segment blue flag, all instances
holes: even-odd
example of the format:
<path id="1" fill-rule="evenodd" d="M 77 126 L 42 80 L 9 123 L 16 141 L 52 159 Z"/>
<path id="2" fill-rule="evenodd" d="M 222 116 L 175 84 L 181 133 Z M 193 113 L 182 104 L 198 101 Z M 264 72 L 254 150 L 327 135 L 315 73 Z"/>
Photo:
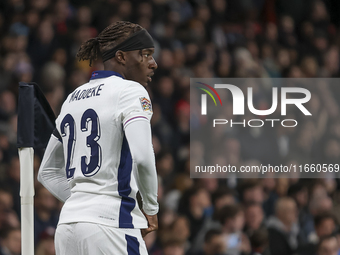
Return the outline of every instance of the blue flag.
<path id="1" fill-rule="evenodd" d="M 17 148 L 28 147 L 33 147 L 34 149 L 38 149 L 45 148 L 53 131 L 55 128 L 55 116 L 49 104 L 44 95 L 39 87 L 36 83 L 28 83 L 20 82 L 19 85 L 18 114 L 17 141 Z"/>

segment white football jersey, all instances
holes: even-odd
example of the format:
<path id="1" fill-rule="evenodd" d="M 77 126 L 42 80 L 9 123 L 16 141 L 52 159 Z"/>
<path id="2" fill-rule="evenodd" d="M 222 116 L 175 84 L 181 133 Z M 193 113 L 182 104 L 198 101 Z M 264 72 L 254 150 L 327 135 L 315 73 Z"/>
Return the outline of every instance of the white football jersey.
<path id="1" fill-rule="evenodd" d="M 122 228 L 147 228 L 147 221 L 137 205 L 136 195 L 138 190 L 134 173 L 137 167 L 133 162 L 127 141 L 124 134 L 124 127 L 138 119 L 150 121 L 152 114 L 152 108 L 149 96 L 145 88 L 139 83 L 123 79 L 119 74 L 112 71 L 97 71 L 92 74 L 91 80 L 78 88 L 68 96 L 62 107 L 61 112 L 56 121 L 56 126 L 62 138 L 67 177 L 71 191 L 71 195 L 66 201 L 61 211 L 59 224 L 77 222 L 92 222 Z"/>

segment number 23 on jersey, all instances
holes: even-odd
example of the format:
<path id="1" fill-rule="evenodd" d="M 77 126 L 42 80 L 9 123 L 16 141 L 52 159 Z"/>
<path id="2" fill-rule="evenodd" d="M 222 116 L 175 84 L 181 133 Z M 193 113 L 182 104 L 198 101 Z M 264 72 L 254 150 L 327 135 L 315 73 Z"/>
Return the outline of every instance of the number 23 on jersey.
<path id="1" fill-rule="evenodd" d="M 87 109 L 83 114 L 81 118 L 80 125 L 80 132 L 86 132 L 90 129 L 90 134 L 86 138 L 86 146 L 90 148 L 91 153 L 89 159 L 86 155 L 80 157 L 81 165 L 81 170 L 84 176 L 89 177 L 95 175 L 99 170 L 101 166 L 102 156 L 101 146 L 97 143 L 100 138 L 100 124 L 98 116 L 96 112 L 92 109 Z M 73 158 L 76 142 L 76 126 L 77 126 L 72 115 L 68 114 L 63 118 L 60 126 L 61 136 L 64 137 L 68 135 L 67 150 L 66 169 L 66 173 L 67 179 L 73 178 L 75 168 L 70 168 L 73 164 Z"/>

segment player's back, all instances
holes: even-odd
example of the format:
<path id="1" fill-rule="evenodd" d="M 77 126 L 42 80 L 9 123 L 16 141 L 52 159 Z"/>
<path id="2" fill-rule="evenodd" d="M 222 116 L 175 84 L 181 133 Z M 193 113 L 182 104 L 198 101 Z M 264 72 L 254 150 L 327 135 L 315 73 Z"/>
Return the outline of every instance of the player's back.
<path id="1" fill-rule="evenodd" d="M 127 122 L 129 117 L 133 119 L 136 114 L 149 119 L 150 114 L 145 114 L 138 101 L 142 97 L 148 97 L 146 90 L 136 82 L 125 80 L 118 75 L 111 75 L 115 72 L 99 71 L 93 73 L 91 80 L 78 88 L 68 96 L 62 107 L 61 112 L 56 121 L 57 128 L 62 138 L 66 167 L 66 173 L 71 189 L 71 196 L 66 202 L 62 210 L 59 223 L 65 223 L 85 221 L 126 228 L 146 228 L 146 221 L 139 209 L 136 200 L 137 186 L 133 173 L 135 166 L 132 160 L 127 141 L 125 137 L 123 124 Z M 138 110 L 138 106 L 142 111 Z"/>

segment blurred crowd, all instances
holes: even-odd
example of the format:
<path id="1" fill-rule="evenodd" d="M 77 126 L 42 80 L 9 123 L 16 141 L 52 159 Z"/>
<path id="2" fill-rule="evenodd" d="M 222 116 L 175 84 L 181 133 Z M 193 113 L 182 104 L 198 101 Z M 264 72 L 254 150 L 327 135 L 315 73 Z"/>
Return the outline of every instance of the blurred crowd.
<path id="1" fill-rule="evenodd" d="M 75 56 L 81 43 L 90 38 L 94 37 L 108 25 L 119 20 L 127 20 L 140 24 L 150 32 L 156 42 L 155 59 L 159 65 L 152 82 L 147 88 L 152 99 L 154 112 L 152 120 L 153 142 L 159 181 L 159 231 L 149 234 L 145 239 L 150 255 L 256 255 L 335 255 L 339 254 L 340 184 L 334 175 L 324 179 L 274 178 L 258 179 L 191 179 L 189 171 L 190 125 L 190 78 L 237 77 L 267 77 L 271 78 L 292 77 L 339 77 L 340 3 L 335 0 L 210 0 L 155 0 L 149 1 L 123 0 L 1 0 L 0 5 L 0 255 L 16 255 L 21 253 L 20 242 L 20 174 L 16 143 L 18 81 L 37 82 L 43 90 L 56 116 L 66 96 L 80 85 L 87 82 L 92 71 L 104 69 L 100 59 L 90 67 L 88 62 L 77 62 Z M 300 162 L 308 163 L 317 155 L 321 154 L 327 163 L 340 163 L 340 120 L 339 116 L 340 90 L 337 86 L 327 86 L 323 89 L 314 91 L 310 105 L 317 114 L 310 120 L 301 120 L 299 127 L 292 132 L 280 128 L 276 129 L 272 140 L 277 142 L 277 151 L 260 151 L 255 145 L 262 140 L 260 135 L 246 131 L 242 134 L 226 133 L 225 150 L 222 159 L 228 163 L 253 162 L 266 162 L 273 152 L 283 157 L 292 152 Z M 55 255 L 53 243 L 54 232 L 62 204 L 36 181 L 35 186 L 35 249 L 37 255 Z M 41 159 L 36 155 L 33 168 L 37 174 Z M 293 146 L 297 151 L 290 151 Z"/>

